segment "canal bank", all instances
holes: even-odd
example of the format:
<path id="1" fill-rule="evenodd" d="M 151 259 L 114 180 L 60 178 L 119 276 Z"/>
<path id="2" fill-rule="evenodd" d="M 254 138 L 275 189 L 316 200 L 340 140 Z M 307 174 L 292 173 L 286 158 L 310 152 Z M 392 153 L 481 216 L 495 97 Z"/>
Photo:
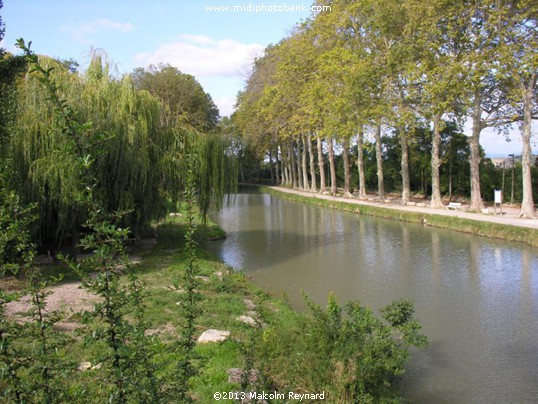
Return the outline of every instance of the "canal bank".
<path id="1" fill-rule="evenodd" d="M 348 198 L 297 190 L 284 187 L 247 185 L 252 188 L 264 192 L 303 203 L 309 203 L 359 214 L 415 223 L 420 223 L 427 226 L 438 227 L 481 236 L 525 243 L 531 246 L 538 247 L 538 219 L 530 219 L 520 218 L 513 210 L 502 215 L 486 214 L 456 210 L 430 208 L 426 206 L 409 206 Z"/>
<path id="2" fill-rule="evenodd" d="M 531 403 L 538 394 L 535 381 L 538 376 L 538 345 L 534 336 L 538 334 L 538 325 L 535 320 L 538 312 L 538 250 L 527 245 L 398 220 L 391 220 L 287 200 L 279 196 L 246 191 L 233 198 L 228 206 L 214 216 L 217 223 L 227 231 L 228 239 L 214 243 L 212 251 L 227 264 L 244 270 L 256 285 L 271 293 L 284 295 L 293 307 L 299 310 L 304 308 L 301 292 L 320 305 L 326 302 L 327 294 L 332 292 L 342 304 L 358 300 L 365 306 L 376 310 L 396 299 L 408 299 L 414 303 L 417 318 L 431 342 L 424 351 L 414 352 L 400 387 L 404 398 L 416 403 L 449 402 Z"/>

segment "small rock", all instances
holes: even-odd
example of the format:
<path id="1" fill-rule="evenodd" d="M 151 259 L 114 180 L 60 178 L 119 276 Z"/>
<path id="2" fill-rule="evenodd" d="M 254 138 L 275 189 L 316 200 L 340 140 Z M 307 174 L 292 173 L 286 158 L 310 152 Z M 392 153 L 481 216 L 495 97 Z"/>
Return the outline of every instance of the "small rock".
<path id="1" fill-rule="evenodd" d="M 223 341 L 230 335 L 229 331 L 218 330 L 212 329 L 208 329 L 201 334 L 197 341 L 198 343 L 202 343 L 217 342 Z"/>
<path id="2" fill-rule="evenodd" d="M 206 283 L 210 281 L 209 277 L 205 276 L 196 276 L 196 280 L 197 279 L 201 281 Z"/>
<path id="3" fill-rule="evenodd" d="M 220 271 L 218 271 L 213 274 L 221 281 L 223 280 L 223 273 Z"/>
<path id="4" fill-rule="evenodd" d="M 82 371 L 88 370 L 92 368 L 92 366 L 91 362 L 82 362 L 78 365 L 77 370 Z"/>
<path id="5" fill-rule="evenodd" d="M 415 206 L 418 204 L 415 202 L 407 202 L 406 205 L 409 206 Z"/>
<path id="6" fill-rule="evenodd" d="M 146 330 L 145 330 L 144 334 L 146 337 L 151 336 L 157 335 L 159 334 L 161 330 L 157 329 L 148 329 Z"/>
<path id="7" fill-rule="evenodd" d="M 255 320 L 252 317 L 248 316 L 242 315 L 238 317 L 235 319 L 244 323 L 252 326 L 256 326 L 257 324 Z"/>
<path id="8" fill-rule="evenodd" d="M 488 208 L 484 208 L 483 210 L 482 208 L 482 213 L 484 214 L 488 214 L 490 213 L 490 209 Z"/>
<path id="9" fill-rule="evenodd" d="M 231 368 L 227 370 L 228 376 L 228 383 L 233 383 L 240 384 L 242 381 L 243 373 L 243 369 L 237 368 Z M 259 378 L 260 377 L 260 373 L 258 369 L 250 369 L 249 381 L 251 384 L 256 382 Z"/>
<path id="10" fill-rule="evenodd" d="M 252 311 L 256 309 L 256 305 L 249 299 L 246 299 L 245 297 L 244 302 L 248 310 Z"/>
<path id="11" fill-rule="evenodd" d="M 420 207 L 426 207 L 426 204 L 422 202 L 420 202 L 415 204 L 417 205 L 415 206 Z"/>

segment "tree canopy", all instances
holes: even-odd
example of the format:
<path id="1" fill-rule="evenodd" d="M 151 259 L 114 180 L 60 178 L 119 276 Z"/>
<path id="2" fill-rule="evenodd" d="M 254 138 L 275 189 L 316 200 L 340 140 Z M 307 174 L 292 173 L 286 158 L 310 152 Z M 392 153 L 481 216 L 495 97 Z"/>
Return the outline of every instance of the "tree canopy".
<path id="1" fill-rule="evenodd" d="M 226 139 L 214 133 L 218 122 L 218 110 L 210 97 L 192 76 L 183 74 L 171 66 L 150 67 L 118 78 L 113 76 L 106 53 L 94 52 L 88 68 L 82 73 L 72 67 L 72 61 L 58 61 L 41 55 L 40 62 L 50 73 L 50 78 L 70 117 L 81 129 L 75 138 L 69 126 L 59 127 L 56 123 L 58 100 L 50 98 L 50 91 L 36 72 L 28 71 L 25 76 L 20 74 L 25 68 L 24 57 L 5 57 L 0 63 L 2 69 L 9 67 L 12 79 L 6 83 L 2 75 L 2 91 L 10 85 L 11 92 L 3 91 L 1 99 L 1 139 L 5 145 L 1 162 L 4 168 L 9 168 L 9 187 L 19 195 L 23 204 L 36 203 L 38 212 L 37 240 L 56 248 L 67 240 L 76 244 L 87 214 L 76 199 L 82 183 L 70 149 L 76 146 L 78 155 L 92 156 L 91 172 L 96 184 L 93 194 L 108 212 L 125 212 L 123 225 L 130 227 L 136 237 L 150 221 L 164 216 L 181 197 L 185 182 L 185 156 L 194 153 L 199 156 L 195 182 L 199 188 L 196 193 L 201 211 L 206 214 L 213 201 L 220 205 L 224 193 L 233 189 L 236 180 L 232 155 L 226 153 Z"/>
<path id="2" fill-rule="evenodd" d="M 374 140 L 378 197 L 384 199 L 386 145 L 382 139 L 389 135 L 398 137 L 402 202 L 407 203 L 411 190 L 410 169 L 413 138 L 419 128 L 425 128 L 431 135 L 430 166 L 427 171 L 432 206 L 443 207 L 444 179 L 448 143 L 444 142 L 442 133 L 448 121 L 460 124 L 470 118 L 473 124 L 472 134 L 468 137 L 470 178 L 471 210 L 483 208 L 480 173 L 483 168 L 483 156 L 480 151 L 480 134 L 485 127 L 494 127 L 501 133 L 510 123 L 519 122 L 523 144 L 522 157 L 523 193 L 521 214 L 534 217 L 530 154 L 530 128 L 538 107 L 536 84 L 538 73 L 535 48 L 538 38 L 538 6 L 532 1 L 509 2 L 488 0 L 448 1 L 391 0 L 383 2 L 368 0 L 318 0 L 315 5 L 330 6 L 331 11 L 316 12 L 279 43 L 268 47 L 264 55 L 256 60 L 244 91 L 239 95 L 234 119 L 245 141 L 252 145 L 262 160 L 276 153 L 278 159 L 269 161 L 269 169 L 280 172 L 279 182 L 306 188 L 308 183 L 325 182 L 324 164 L 327 150 L 332 192 L 336 192 L 334 165 L 334 150 L 342 150 L 344 169 L 344 193 L 349 192 L 350 141 L 357 140 L 359 178 L 364 175 L 365 147 Z M 313 139 L 319 139 L 317 157 L 310 150 Z M 303 162 L 305 154 L 311 154 L 310 170 Z M 360 196 L 365 198 L 364 181 L 360 180 Z M 314 156 L 318 159 L 318 170 L 314 166 Z M 303 138 L 311 139 L 303 145 Z"/>
<path id="3" fill-rule="evenodd" d="M 164 108 L 162 116 L 166 125 L 182 124 L 187 125 L 201 131 L 209 131 L 215 129 L 219 118 L 219 112 L 210 95 L 206 93 L 196 79 L 191 75 L 182 73 L 176 68 L 168 64 L 161 64 L 157 66 L 151 65 L 147 68 L 136 68 L 132 74 L 133 83 L 137 89 L 147 91 L 161 101 Z"/>

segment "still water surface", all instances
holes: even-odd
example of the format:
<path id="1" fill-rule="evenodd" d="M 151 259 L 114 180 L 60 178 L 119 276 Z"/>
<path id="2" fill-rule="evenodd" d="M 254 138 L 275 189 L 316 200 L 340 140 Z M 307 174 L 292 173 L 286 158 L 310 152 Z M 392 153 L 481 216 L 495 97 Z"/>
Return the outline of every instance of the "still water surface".
<path id="1" fill-rule="evenodd" d="M 359 300 L 368 307 L 379 308 L 398 298 L 410 299 L 415 303 L 416 315 L 430 341 L 429 348 L 414 353 L 401 385 L 403 396 L 420 403 L 525 403 L 538 402 L 538 249 L 446 230 L 424 227 L 420 225 L 355 215 L 326 208 L 293 202 L 264 194 L 238 194 L 229 207 L 213 217 L 228 232 L 228 239 L 211 245 L 214 252 L 227 264 L 248 272 L 255 283 L 270 292 L 286 294 L 293 307 L 303 309 L 300 291 L 304 291 L 318 303 L 325 304 L 328 292 L 334 292 L 341 303 L 351 300 Z"/>

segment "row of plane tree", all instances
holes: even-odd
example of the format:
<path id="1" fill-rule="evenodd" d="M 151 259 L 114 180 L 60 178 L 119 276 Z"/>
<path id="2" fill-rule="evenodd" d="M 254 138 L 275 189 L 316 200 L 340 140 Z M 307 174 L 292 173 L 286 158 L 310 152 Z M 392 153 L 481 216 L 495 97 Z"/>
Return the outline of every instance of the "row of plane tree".
<path id="1" fill-rule="evenodd" d="M 419 0 L 318 0 L 315 5 L 330 6 L 330 10 L 316 13 L 295 28 L 291 34 L 277 44 L 267 47 L 263 55 L 256 59 L 244 90 L 239 94 L 232 122 L 259 159 L 268 159 L 279 182 L 314 191 L 325 191 L 330 177 L 330 192 L 337 193 L 335 151 L 341 150 L 345 194 L 351 191 L 351 145 L 355 143 L 358 172 L 358 197 L 366 197 L 364 154 L 365 141 L 371 138 L 375 143 L 379 199 L 385 197 L 383 168 L 384 134 L 390 133 L 397 137 L 399 148 L 402 202 L 407 203 L 411 197 L 410 163 L 419 128 L 427 128 L 431 133 L 430 179 L 431 206 L 443 207 L 440 168 L 442 161 L 442 133 L 448 121 L 461 122 L 469 119 L 473 126 L 469 135 L 470 210 L 478 211 L 484 208 L 479 169 L 484 156 L 480 146 L 480 134 L 488 127 L 496 128 L 500 134 L 519 131 L 523 147 L 521 155 L 522 196 L 521 213 L 529 218 L 535 215 L 532 185 L 531 126 L 538 107 L 536 84 L 538 76 L 538 5 L 535 1 L 473 0 L 458 1 L 436 0 L 426 2 Z M 328 153 L 328 173 L 326 173 L 325 149 Z"/>

